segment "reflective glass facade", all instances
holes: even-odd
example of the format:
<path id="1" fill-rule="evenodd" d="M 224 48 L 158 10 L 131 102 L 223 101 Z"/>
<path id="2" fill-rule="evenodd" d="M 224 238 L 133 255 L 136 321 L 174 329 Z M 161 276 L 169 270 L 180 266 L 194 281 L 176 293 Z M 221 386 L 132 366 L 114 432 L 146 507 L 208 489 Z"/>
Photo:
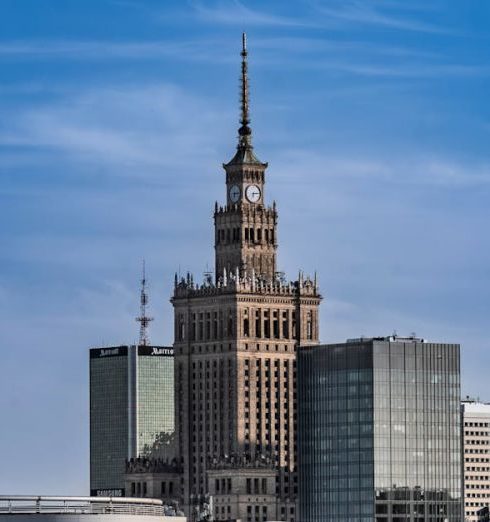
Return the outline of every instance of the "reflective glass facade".
<path id="1" fill-rule="evenodd" d="M 170 349 L 160 349 L 160 355 L 154 356 L 154 347 L 146 347 L 140 346 L 137 367 L 138 376 L 137 413 L 138 426 L 136 431 L 137 437 L 137 447 L 135 455 L 167 459 L 171 460 L 174 456 L 174 446 L 173 442 L 174 430 L 174 373 L 173 356 L 165 355 L 163 350 L 174 350 Z"/>
<path id="2" fill-rule="evenodd" d="M 380 338 L 333 345 L 301 348 L 298 353 L 298 382 L 300 502 L 300 518 L 301 522 L 326 521 L 461 521 L 461 448 L 459 406 L 459 345 L 427 343 L 414 339 Z"/>
<path id="3" fill-rule="evenodd" d="M 125 466 L 126 459 L 141 456 L 172 459 L 173 455 L 174 419 L 174 365 L 172 348 L 148 346 L 123 346 L 90 350 L 90 482 L 91 494 L 123 494 Z"/>
<path id="4" fill-rule="evenodd" d="M 96 349 L 90 350 L 90 482 L 91 494 L 95 495 L 102 490 L 112 490 L 115 495 L 122 495 L 124 484 L 123 477 L 128 450 L 128 438 L 129 434 L 128 415 L 128 347 L 122 346 L 103 349 Z"/>

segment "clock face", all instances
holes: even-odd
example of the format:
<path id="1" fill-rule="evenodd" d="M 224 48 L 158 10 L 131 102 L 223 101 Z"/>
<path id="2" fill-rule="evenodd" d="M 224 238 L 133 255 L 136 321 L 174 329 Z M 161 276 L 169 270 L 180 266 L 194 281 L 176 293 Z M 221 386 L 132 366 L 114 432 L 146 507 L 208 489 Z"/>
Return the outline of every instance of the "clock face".
<path id="1" fill-rule="evenodd" d="M 246 189 L 246 196 L 249 201 L 253 203 L 257 203 L 260 199 L 261 195 L 261 191 L 259 187 L 256 185 L 249 185 Z"/>
<path id="2" fill-rule="evenodd" d="M 239 201 L 241 193 L 240 188 L 237 186 L 239 185 L 232 185 L 229 191 L 229 197 L 231 201 L 231 202 L 236 203 Z"/>

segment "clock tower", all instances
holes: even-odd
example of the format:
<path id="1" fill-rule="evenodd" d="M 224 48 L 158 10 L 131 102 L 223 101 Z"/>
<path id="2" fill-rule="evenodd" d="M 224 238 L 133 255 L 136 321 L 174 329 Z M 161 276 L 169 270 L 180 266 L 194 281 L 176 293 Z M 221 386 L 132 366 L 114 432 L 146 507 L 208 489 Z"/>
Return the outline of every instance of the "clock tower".
<path id="1" fill-rule="evenodd" d="M 200 284 L 190 274 L 180 279 L 176 276 L 173 296 L 175 339 L 175 404 L 177 435 L 182 468 L 181 496 L 184 500 L 184 511 L 194 521 L 204 504 L 213 509 L 214 520 L 253 522 L 272 520 L 296 521 L 297 483 L 296 467 L 296 354 L 302 347 L 319 343 L 318 309 L 321 299 L 316 280 L 299 273 L 298 279 L 289 281 L 277 271 L 276 261 L 278 216 L 275 203 L 268 205 L 265 195 L 265 175 L 267 164 L 260 161 L 254 153 L 250 126 L 246 39 L 243 34 L 241 70 L 241 114 L 237 149 L 232 159 L 223 165 L 226 177 L 226 194 L 222 205 L 215 203 L 214 219 L 215 235 L 215 277 L 208 277 Z M 213 502 L 205 502 L 209 494 Z"/>
<path id="2" fill-rule="evenodd" d="M 266 207 L 264 190 L 266 163 L 261 162 L 253 152 L 249 113 L 249 97 L 246 38 L 244 33 L 242 42 L 241 85 L 241 115 L 237 150 L 233 158 L 223 166 L 226 174 L 227 205 L 220 208 L 216 202 L 214 218 L 215 226 L 215 248 L 216 254 L 215 273 L 216 281 L 237 270 L 240 275 L 256 276 L 268 282 L 273 281 L 276 275 L 277 223 L 277 215 L 275 204 L 271 207 Z"/>

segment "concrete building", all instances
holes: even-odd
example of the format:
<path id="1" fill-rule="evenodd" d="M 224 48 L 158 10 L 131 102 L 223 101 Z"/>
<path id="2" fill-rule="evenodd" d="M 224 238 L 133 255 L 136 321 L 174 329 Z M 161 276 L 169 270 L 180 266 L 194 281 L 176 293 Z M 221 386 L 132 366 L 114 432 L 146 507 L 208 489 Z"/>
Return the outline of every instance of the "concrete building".
<path id="1" fill-rule="evenodd" d="M 490 404 L 467 398 L 461 402 L 463 437 L 463 462 L 464 484 L 464 509 L 465 521 L 471 522 L 482 520 L 482 516 L 488 516 L 488 508 L 490 504 Z"/>
<path id="2" fill-rule="evenodd" d="M 355 521 L 360 522 L 418 521 L 459 522 L 461 518 L 461 475 L 460 398 L 460 353 L 458 344 L 431 343 L 412 337 L 408 338 L 392 337 L 350 340 L 345 343 L 300 348 L 298 352 L 298 403 L 299 423 L 298 430 L 300 513 L 301 522 Z"/>
<path id="3" fill-rule="evenodd" d="M 92 495 L 115 496 L 125 496 L 126 465 L 127 459 L 142 457 L 170 463 L 175 456 L 174 423 L 174 371 L 173 348 L 157 346 L 143 346 L 139 345 L 90 349 L 90 487 Z"/>
<path id="4" fill-rule="evenodd" d="M 246 44 L 244 36 L 242 54 L 241 95 L 241 123 L 236 153 L 225 166 L 225 205 L 215 204 L 214 218 L 215 276 L 208 276 L 202 284 L 195 283 L 192 275 L 176 280 L 172 299 L 175 321 L 175 367 L 177 430 L 183 469 L 183 494 L 186 513 L 191 511 L 197 497 L 212 493 L 215 519 L 220 520 L 241 520 L 245 522 L 272 520 L 296 521 L 297 487 L 296 464 L 296 359 L 298 347 L 319 343 L 318 310 L 321 298 L 315 279 L 300 274 L 297 280 L 288 282 L 278 270 L 276 255 L 278 244 L 277 224 L 278 212 L 275 203 L 268 205 L 265 191 L 265 172 L 268 165 L 258 159 L 252 147 L 252 132 L 250 128 Z"/>
<path id="5" fill-rule="evenodd" d="M 125 495 L 128 497 L 142 497 L 162 499 L 166 504 L 175 506 L 175 510 L 179 510 L 183 502 L 182 495 L 182 467 L 177 459 L 172 460 L 155 458 L 140 457 L 130 459 L 126 462 L 125 485 Z"/>
<path id="6" fill-rule="evenodd" d="M 106 497 L 64 497 L 42 496 L 0 496 L 0 522 L 186 522 L 186 518 L 182 516 L 176 516 L 172 509 L 164 505 L 161 500 L 145 499 L 130 499 Z"/>

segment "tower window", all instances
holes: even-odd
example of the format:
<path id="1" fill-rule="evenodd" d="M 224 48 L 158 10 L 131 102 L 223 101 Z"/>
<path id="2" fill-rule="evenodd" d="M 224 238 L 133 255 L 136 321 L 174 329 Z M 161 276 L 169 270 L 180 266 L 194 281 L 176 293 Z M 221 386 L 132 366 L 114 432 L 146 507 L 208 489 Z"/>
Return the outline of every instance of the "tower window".
<path id="1" fill-rule="evenodd" d="M 179 316 L 178 336 L 179 341 L 184 341 L 185 339 L 185 328 L 184 317 L 181 313 Z"/>
<path id="2" fill-rule="evenodd" d="M 204 322 L 203 313 L 200 313 L 199 316 L 199 340 L 203 340 L 204 334 Z"/>
<path id="3" fill-rule="evenodd" d="M 218 316 L 217 312 L 213 312 L 213 338 L 216 339 L 218 338 Z"/>
<path id="4" fill-rule="evenodd" d="M 191 340 L 194 341 L 196 340 L 196 329 L 197 331 L 196 324 L 196 314 L 194 313 L 192 314 L 192 318 L 191 335 Z"/>
<path id="5" fill-rule="evenodd" d="M 255 236 L 254 232 L 255 232 L 253 228 L 250 228 L 250 241 L 254 242 L 255 240 Z"/>
<path id="6" fill-rule="evenodd" d="M 288 315 L 288 311 L 283 311 L 282 314 L 282 334 L 284 338 L 288 339 L 289 337 L 289 326 Z"/>
<path id="7" fill-rule="evenodd" d="M 233 316 L 231 311 L 230 310 L 228 317 L 227 332 L 229 337 L 231 337 L 233 334 Z"/>
<path id="8" fill-rule="evenodd" d="M 312 329 L 312 313 L 310 310 L 307 314 L 307 330 L 306 335 L 308 340 L 310 340 L 313 338 Z"/>
<path id="9" fill-rule="evenodd" d="M 247 337 L 249 336 L 249 320 L 247 316 L 245 319 L 244 317 L 243 328 L 243 335 Z"/>
<path id="10" fill-rule="evenodd" d="M 249 239 L 249 229 L 247 228 L 245 228 L 245 240 L 248 241 Z"/>
<path id="11" fill-rule="evenodd" d="M 255 313 L 255 336 L 258 338 L 262 337 L 261 336 L 261 316 L 260 309 L 257 309 Z"/>
<path id="12" fill-rule="evenodd" d="M 211 336 L 211 315 L 208 311 L 208 313 L 206 313 L 206 339 L 209 340 Z"/>
<path id="13" fill-rule="evenodd" d="M 278 311 L 274 311 L 273 314 L 273 337 L 276 339 L 280 338 L 279 337 L 279 322 Z"/>
<path id="14" fill-rule="evenodd" d="M 264 337 L 266 338 L 270 338 L 270 317 L 269 312 L 270 311 L 266 310 L 264 312 Z"/>

